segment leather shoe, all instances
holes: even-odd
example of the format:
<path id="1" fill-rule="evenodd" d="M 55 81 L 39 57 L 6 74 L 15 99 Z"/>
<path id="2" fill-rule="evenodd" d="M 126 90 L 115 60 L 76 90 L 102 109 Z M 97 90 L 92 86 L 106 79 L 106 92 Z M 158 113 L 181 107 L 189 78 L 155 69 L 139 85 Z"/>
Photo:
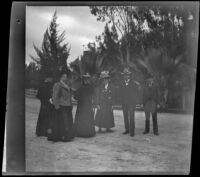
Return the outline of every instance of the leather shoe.
<path id="1" fill-rule="evenodd" d="M 102 129 L 100 129 L 99 128 L 98 133 L 102 133 Z"/>
<path id="2" fill-rule="evenodd" d="M 126 134 L 129 134 L 129 131 L 127 131 L 123 132 L 124 136 Z"/>
<path id="3" fill-rule="evenodd" d="M 158 136 L 160 134 L 158 132 L 154 132 L 154 135 Z"/>
<path id="4" fill-rule="evenodd" d="M 134 135 L 134 133 L 131 133 L 130 136 L 133 137 Z"/>
<path id="5" fill-rule="evenodd" d="M 110 133 L 114 131 L 110 129 L 106 129 L 106 132 L 110 132 Z"/>
<path id="6" fill-rule="evenodd" d="M 143 134 L 148 134 L 149 132 L 148 131 L 144 131 Z"/>

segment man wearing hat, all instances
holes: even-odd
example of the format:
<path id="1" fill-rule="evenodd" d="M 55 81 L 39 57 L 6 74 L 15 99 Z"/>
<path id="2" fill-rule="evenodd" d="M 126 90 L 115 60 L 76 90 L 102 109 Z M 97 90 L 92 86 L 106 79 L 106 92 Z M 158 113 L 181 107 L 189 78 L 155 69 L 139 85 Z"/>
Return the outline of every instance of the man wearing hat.
<path id="1" fill-rule="evenodd" d="M 158 131 L 157 114 L 158 95 L 158 89 L 154 81 L 153 77 L 148 77 L 146 81 L 146 83 L 144 87 L 143 94 L 143 103 L 145 114 L 146 119 L 145 122 L 145 131 L 142 133 L 145 134 L 149 133 L 150 129 L 150 114 L 152 114 L 153 126 L 153 130 L 154 134 L 158 136 L 159 135 Z"/>
<path id="2" fill-rule="evenodd" d="M 115 126 L 114 121 L 113 108 L 112 110 L 113 100 L 113 95 L 114 91 L 113 86 L 109 81 L 110 78 L 109 73 L 108 71 L 102 71 L 100 75 L 100 85 L 97 91 L 97 101 L 98 109 L 95 118 L 95 125 L 99 127 L 99 132 L 101 132 L 102 128 L 106 128 L 107 133 L 108 132 L 112 132 L 111 129 L 112 128 Z"/>
<path id="3" fill-rule="evenodd" d="M 128 68 L 125 68 L 122 74 L 123 76 L 123 80 L 120 87 L 121 97 L 122 108 L 124 117 L 125 131 L 123 134 L 129 134 L 130 132 L 130 136 L 134 136 L 135 134 L 135 109 L 138 99 L 139 92 L 138 87 L 138 86 L 135 81 L 131 79 L 131 73 Z"/>

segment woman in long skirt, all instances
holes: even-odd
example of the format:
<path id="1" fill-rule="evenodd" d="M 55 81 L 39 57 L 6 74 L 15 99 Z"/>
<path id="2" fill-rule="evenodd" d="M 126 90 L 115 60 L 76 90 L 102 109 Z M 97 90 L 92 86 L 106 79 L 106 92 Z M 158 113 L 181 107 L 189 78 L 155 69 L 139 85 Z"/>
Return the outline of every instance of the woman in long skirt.
<path id="1" fill-rule="evenodd" d="M 96 132 L 95 133 L 94 116 L 94 112 L 93 107 L 92 100 L 94 89 L 94 87 L 89 83 L 90 81 L 90 75 L 88 74 L 84 75 L 83 76 L 83 83 L 81 87 L 76 91 L 74 98 L 78 101 L 76 113 L 75 118 L 75 135 L 78 137 L 91 137 L 95 136 Z"/>
<path id="2" fill-rule="evenodd" d="M 67 80 L 67 75 L 64 73 L 62 73 L 60 78 L 60 82 L 55 83 L 54 87 L 53 88 L 53 93 L 52 102 L 55 108 L 54 113 L 51 124 L 51 127 L 48 132 L 48 140 L 55 141 L 53 142 L 60 141 L 71 141 L 74 137 L 73 125 L 72 108 L 72 96 L 70 87 L 68 86 L 66 82 Z"/>
<path id="3" fill-rule="evenodd" d="M 52 114 L 53 107 L 49 100 L 51 98 L 52 94 L 52 88 L 53 86 L 52 79 L 51 77 L 47 77 L 42 85 L 38 90 L 37 97 L 40 100 L 41 104 L 38 119 L 36 127 L 36 135 L 39 136 L 47 136 L 47 129 L 48 129 Z"/>
<path id="4" fill-rule="evenodd" d="M 113 86 L 109 81 L 109 73 L 105 71 L 103 71 L 100 76 L 101 82 L 101 84 L 98 90 L 97 101 L 98 107 L 95 119 L 95 125 L 99 127 L 99 132 L 103 131 L 102 130 L 102 128 L 106 128 L 107 133 L 108 132 L 112 132 L 111 127 L 112 129 L 115 125 L 114 121 L 113 108 L 112 109 L 113 103 L 113 99 L 114 91 Z"/>

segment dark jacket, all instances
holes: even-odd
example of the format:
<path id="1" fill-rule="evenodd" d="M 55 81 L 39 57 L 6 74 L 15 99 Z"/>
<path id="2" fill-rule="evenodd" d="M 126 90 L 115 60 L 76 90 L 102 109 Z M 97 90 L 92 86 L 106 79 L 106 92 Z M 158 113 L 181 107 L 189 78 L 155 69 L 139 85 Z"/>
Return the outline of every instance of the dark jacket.
<path id="1" fill-rule="evenodd" d="M 98 90 L 98 102 L 97 102 L 100 107 L 97 111 L 95 119 L 95 125 L 102 128 L 111 128 L 115 126 L 114 121 L 114 117 L 112 108 L 114 96 L 114 91 L 113 86 L 110 82 L 106 90 L 104 85 L 101 85 Z"/>
<path id="2" fill-rule="evenodd" d="M 147 103 L 149 101 L 155 101 L 156 105 L 159 101 L 158 91 L 159 91 L 157 86 L 155 85 L 154 85 L 151 87 L 150 87 L 147 85 L 145 85 L 143 89 L 143 104 Z"/>
<path id="3" fill-rule="evenodd" d="M 59 82 L 55 83 L 55 84 L 53 88 L 53 103 L 56 108 L 59 108 L 61 106 L 72 106 L 72 91 L 67 89 Z"/>
<path id="4" fill-rule="evenodd" d="M 120 96 L 121 104 L 137 105 L 136 104 L 138 103 L 139 91 L 138 85 L 132 80 L 130 80 L 127 86 L 125 82 L 126 81 L 122 81 L 120 85 Z"/>
<path id="5" fill-rule="evenodd" d="M 108 86 L 108 87 L 106 90 L 105 87 L 106 86 L 100 85 L 98 89 L 97 87 L 97 105 L 100 105 L 105 104 L 106 101 L 106 104 L 110 104 L 113 105 L 114 103 L 114 98 L 115 94 L 114 92 L 114 88 L 113 84 L 109 83 Z"/>

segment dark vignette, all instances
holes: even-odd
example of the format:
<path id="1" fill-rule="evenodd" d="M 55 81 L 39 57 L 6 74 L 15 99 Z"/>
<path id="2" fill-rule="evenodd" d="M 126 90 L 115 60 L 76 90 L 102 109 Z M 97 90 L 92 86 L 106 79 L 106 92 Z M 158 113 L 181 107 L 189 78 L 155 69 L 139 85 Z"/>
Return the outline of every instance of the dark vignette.
<path id="1" fill-rule="evenodd" d="M 25 141 L 24 137 L 25 129 L 25 101 L 24 97 L 25 93 L 24 79 L 25 75 L 24 71 L 25 67 L 25 61 L 24 63 L 25 53 L 25 13 L 24 9 L 22 5 L 18 3 L 12 5 L 12 10 L 10 26 L 9 54 L 8 71 L 7 103 L 6 126 L 6 157 L 7 155 L 6 164 L 6 171 L 9 173 L 16 173 L 25 171 Z"/>
<path id="2" fill-rule="evenodd" d="M 152 4 L 157 5 L 175 5 L 181 3 L 187 6 L 191 6 L 196 5 L 190 2 L 155 2 L 157 1 L 151 2 L 143 2 L 119 1 L 106 1 L 102 2 L 98 1 L 94 2 L 84 1 L 70 1 L 66 2 L 14 2 L 12 5 L 11 19 L 10 26 L 10 37 L 8 73 L 8 78 L 7 103 L 6 126 L 7 140 L 6 147 L 7 145 L 6 174 L 25 174 L 25 90 L 24 81 L 25 71 L 24 73 L 25 65 L 25 11 L 26 5 L 31 6 L 53 6 L 57 5 L 62 6 L 77 6 L 100 5 L 152 5 Z M 191 170 L 190 174 L 197 170 L 197 167 L 195 166 L 194 157 L 197 157 L 197 146 L 198 142 L 197 137 L 197 131 L 199 131 L 197 119 L 198 113 L 198 91 L 199 85 L 197 84 L 196 87 L 195 104 L 194 117 L 193 130 L 193 134 Z M 70 173 L 45 173 L 48 174 L 72 174 Z M 95 174 L 111 174 L 109 173 L 92 173 Z M 196 83 L 198 83 L 199 76 L 197 76 Z M 42 174 L 40 173 L 27 173 L 30 174 Z M 128 172 L 125 174 L 134 174 L 129 172 Z M 78 172 L 73 174 L 79 174 Z M 121 172 L 116 174 L 122 174 Z"/>

